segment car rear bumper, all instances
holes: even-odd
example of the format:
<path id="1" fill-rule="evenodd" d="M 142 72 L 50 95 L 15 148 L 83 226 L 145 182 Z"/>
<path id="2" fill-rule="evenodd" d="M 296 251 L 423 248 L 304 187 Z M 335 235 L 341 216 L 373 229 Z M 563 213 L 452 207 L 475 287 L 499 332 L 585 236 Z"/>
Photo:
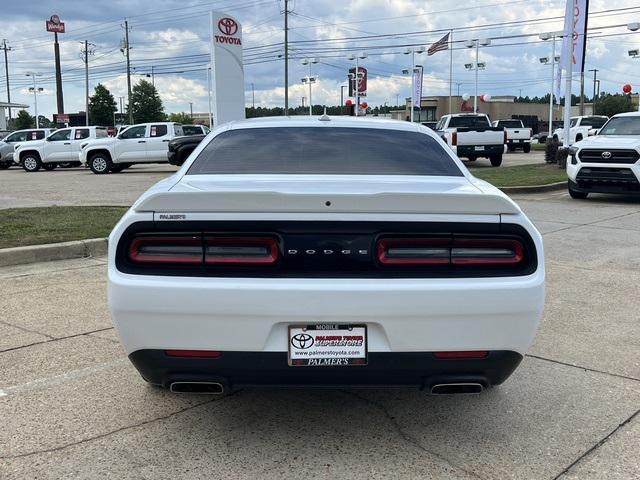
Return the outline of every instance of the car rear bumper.
<path id="1" fill-rule="evenodd" d="M 435 384 L 450 383 L 478 383 L 485 387 L 499 384 L 506 380 L 521 362 L 523 356 L 513 351 L 490 351 L 484 359 L 437 359 L 431 352 L 370 353 L 367 365 L 344 367 L 292 367 L 288 365 L 286 352 L 223 352 L 219 358 L 187 358 L 167 356 L 163 350 L 146 349 L 130 353 L 129 358 L 146 381 L 168 388 L 173 382 L 216 382 L 223 385 L 225 391 L 244 386 L 387 386 L 430 388 Z"/>
<path id="2" fill-rule="evenodd" d="M 477 157 L 488 157 L 492 155 L 499 155 L 505 153 L 506 145 L 502 144 L 497 145 L 459 145 L 455 147 L 455 151 L 458 157 L 468 157 L 472 156 Z M 478 151 L 475 147 L 483 147 L 483 150 Z"/>
<path id="3" fill-rule="evenodd" d="M 529 139 L 508 139 L 507 142 L 508 145 L 522 145 L 531 143 L 531 140 Z"/>

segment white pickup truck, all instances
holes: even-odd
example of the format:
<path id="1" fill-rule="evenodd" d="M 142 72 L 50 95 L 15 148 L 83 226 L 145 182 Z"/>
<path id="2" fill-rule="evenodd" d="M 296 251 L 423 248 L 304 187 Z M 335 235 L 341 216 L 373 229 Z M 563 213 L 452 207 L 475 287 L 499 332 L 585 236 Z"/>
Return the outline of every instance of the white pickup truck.
<path id="1" fill-rule="evenodd" d="M 95 174 L 118 173 L 134 164 L 145 163 L 168 163 L 168 144 L 173 138 L 184 135 L 181 125 L 173 122 L 153 122 L 142 124 L 132 125 L 123 130 L 115 137 L 89 141 L 82 145 L 78 157 L 81 163 L 89 167 Z"/>
<path id="2" fill-rule="evenodd" d="M 489 158 L 493 167 L 501 166 L 503 155 L 506 151 L 507 134 L 504 128 L 492 127 L 488 116 L 484 114 L 472 114 L 452 114 L 441 117 L 435 130 L 459 157 L 466 157 L 470 161 L 475 161 L 478 157 Z"/>
<path id="3" fill-rule="evenodd" d="M 25 129 L 16 131 L 8 135 L 0 141 L 0 169 L 7 169 L 19 162 L 14 162 L 14 153 L 15 145 L 27 142 L 42 140 L 54 131 L 48 128 L 46 129 Z"/>
<path id="4" fill-rule="evenodd" d="M 507 136 L 507 145 L 508 151 L 513 152 L 518 149 L 522 149 L 526 153 L 530 153 L 531 147 L 532 129 L 524 127 L 524 126 L 521 120 L 509 119 L 511 120 L 497 120 L 492 123 L 493 127 L 503 128 L 506 130 Z"/>
<path id="5" fill-rule="evenodd" d="M 570 139 L 569 144 L 573 144 L 596 134 L 599 129 L 608 121 L 608 117 L 604 116 L 580 116 L 578 117 L 572 117 L 570 121 Z M 558 128 L 553 133 L 553 140 L 564 144 L 564 136 L 565 132 L 564 128 Z"/>
<path id="6" fill-rule="evenodd" d="M 28 141 L 16 144 L 13 159 L 22 166 L 26 172 L 36 172 L 42 168 L 49 171 L 54 169 L 58 166 L 79 166 L 78 155 L 81 145 L 92 139 L 98 139 L 107 137 L 107 127 L 91 126 L 75 127 L 59 129 L 49 135 L 42 140 L 36 141 Z"/>

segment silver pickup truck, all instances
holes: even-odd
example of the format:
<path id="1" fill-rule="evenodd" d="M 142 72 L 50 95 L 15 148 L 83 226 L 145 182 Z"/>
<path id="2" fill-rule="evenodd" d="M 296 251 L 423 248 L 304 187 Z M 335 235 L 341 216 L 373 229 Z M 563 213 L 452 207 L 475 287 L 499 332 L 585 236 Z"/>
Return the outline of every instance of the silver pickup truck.
<path id="1" fill-rule="evenodd" d="M 504 128 L 491 126 L 489 118 L 486 114 L 469 114 L 452 114 L 442 116 L 435 130 L 460 158 L 465 157 L 470 161 L 474 161 L 481 157 L 489 159 L 494 167 L 500 166 L 502 162 L 502 157 L 506 150 L 507 134 Z"/>

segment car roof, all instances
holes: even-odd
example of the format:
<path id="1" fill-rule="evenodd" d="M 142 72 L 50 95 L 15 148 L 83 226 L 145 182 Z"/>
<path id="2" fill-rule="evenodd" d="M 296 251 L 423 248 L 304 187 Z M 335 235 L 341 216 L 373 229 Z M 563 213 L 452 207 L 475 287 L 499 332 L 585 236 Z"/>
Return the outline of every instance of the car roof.
<path id="1" fill-rule="evenodd" d="M 633 112 L 626 112 L 617 114 L 612 117 L 612 118 L 617 117 L 640 117 L 640 112 L 635 111 Z"/>
<path id="2" fill-rule="evenodd" d="M 405 121 L 368 117 L 334 116 L 279 116 L 275 117 L 265 117 L 236 121 L 231 122 L 222 126 L 230 130 L 252 128 L 304 127 L 329 127 L 352 128 L 367 128 L 393 130 L 416 131 L 423 131 L 423 126 L 418 123 L 413 123 Z"/>

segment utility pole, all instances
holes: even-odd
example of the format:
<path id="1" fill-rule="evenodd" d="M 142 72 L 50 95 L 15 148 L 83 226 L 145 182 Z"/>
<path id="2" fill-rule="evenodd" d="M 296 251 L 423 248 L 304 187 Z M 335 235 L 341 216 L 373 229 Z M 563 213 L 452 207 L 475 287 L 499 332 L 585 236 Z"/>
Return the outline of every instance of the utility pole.
<path id="1" fill-rule="evenodd" d="M 584 94 L 584 71 L 581 71 L 580 82 L 580 116 L 584 116 L 585 115 Z"/>
<path id="2" fill-rule="evenodd" d="M 287 116 L 288 114 L 289 103 L 288 94 L 288 12 L 288 0 L 284 0 L 284 59 L 285 65 L 284 69 L 285 83 L 285 100 L 284 115 Z"/>
<path id="3" fill-rule="evenodd" d="M 190 115 L 192 122 L 193 120 L 193 102 L 189 102 L 190 108 Z"/>
<path id="4" fill-rule="evenodd" d="M 252 81 L 251 85 L 252 91 L 252 108 L 255 109 L 255 95 L 254 84 Z"/>
<path id="5" fill-rule="evenodd" d="M 596 91 L 597 79 L 597 75 L 598 69 L 590 69 L 589 72 L 593 72 L 593 91 L 592 110 L 592 114 L 595 115 L 596 113 L 595 109 L 596 105 L 597 98 Z"/>
<path id="6" fill-rule="evenodd" d="M 133 125 L 133 112 L 131 106 L 131 98 L 132 92 L 131 85 L 130 56 L 129 31 L 128 22 L 125 18 L 124 22 L 125 36 L 123 49 L 126 57 L 127 81 L 127 86 L 128 94 L 127 101 L 129 117 L 129 124 Z"/>
<path id="7" fill-rule="evenodd" d="M 123 102 L 124 98 L 123 96 L 119 96 L 120 110 L 120 114 L 124 113 L 123 112 Z"/>
<path id="8" fill-rule="evenodd" d="M 155 80 L 154 67 L 152 64 L 151 68 L 151 72 L 152 86 L 156 87 L 155 86 Z"/>
<path id="9" fill-rule="evenodd" d="M 88 57 L 91 53 L 92 56 L 94 52 L 93 50 L 89 50 L 89 46 L 96 46 L 86 40 L 84 42 L 84 50 L 81 51 L 83 60 L 85 64 L 85 111 L 86 125 L 89 126 L 89 86 L 88 65 L 89 67 Z"/>
<path id="10" fill-rule="evenodd" d="M 6 39 L 3 40 L 3 45 L 0 49 L 4 50 L 5 72 L 6 81 L 7 95 L 7 102 L 11 104 L 10 91 L 9 76 L 8 63 L 8 59 L 7 52 L 12 49 L 6 45 Z M 10 122 L 12 117 L 11 109 L 9 106 L 8 111 L 8 116 Z"/>

